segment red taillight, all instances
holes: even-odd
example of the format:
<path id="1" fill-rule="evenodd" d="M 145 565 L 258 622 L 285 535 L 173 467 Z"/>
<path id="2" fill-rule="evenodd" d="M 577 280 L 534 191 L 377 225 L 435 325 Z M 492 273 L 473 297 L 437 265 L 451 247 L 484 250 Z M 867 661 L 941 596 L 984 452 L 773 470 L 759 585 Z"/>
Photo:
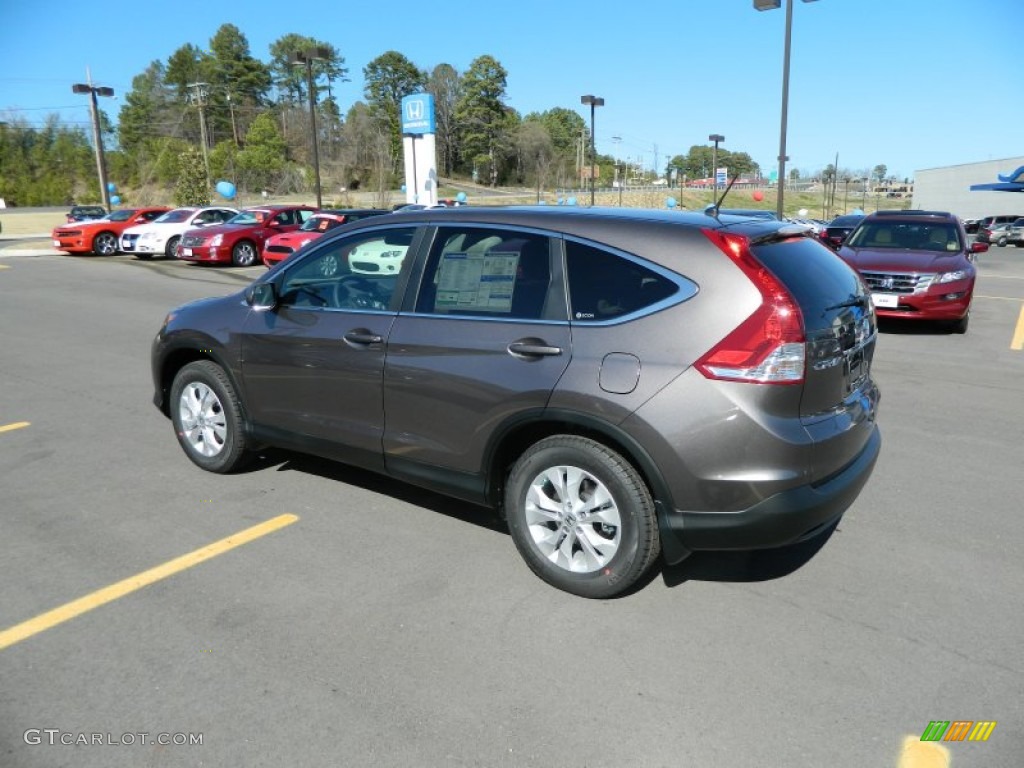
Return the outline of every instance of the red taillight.
<path id="1" fill-rule="evenodd" d="M 755 258 L 749 248 L 749 241 L 742 236 L 704 229 L 703 233 L 735 263 L 753 283 L 762 296 L 762 303 L 752 314 L 696 362 L 696 366 L 707 378 L 748 382 L 776 384 L 798 384 L 804 381 L 805 355 L 805 338 L 801 311 L 792 296 L 779 279 Z"/>

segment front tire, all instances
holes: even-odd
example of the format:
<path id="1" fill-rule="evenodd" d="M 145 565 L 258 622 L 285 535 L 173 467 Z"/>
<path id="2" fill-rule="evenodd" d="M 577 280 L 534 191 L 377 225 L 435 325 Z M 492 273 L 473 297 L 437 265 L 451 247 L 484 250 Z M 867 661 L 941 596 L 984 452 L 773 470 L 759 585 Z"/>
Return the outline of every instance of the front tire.
<path id="1" fill-rule="evenodd" d="M 232 250 L 232 262 L 235 266 L 242 267 L 249 267 L 256 263 L 258 255 L 255 245 L 251 241 L 243 240 L 236 244 Z"/>
<path id="2" fill-rule="evenodd" d="M 174 378 L 170 393 L 170 409 L 172 421 L 179 443 L 189 459 L 198 466 L 208 471 L 222 474 L 231 472 L 244 464 L 248 457 L 241 406 L 232 384 L 223 369 L 211 361 L 204 360 L 191 363 L 183 367 Z"/>
<path id="3" fill-rule="evenodd" d="M 970 317 L 970 313 L 969 312 L 960 319 L 952 322 L 950 326 L 951 331 L 956 334 L 965 334 L 968 329 Z"/>
<path id="4" fill-rule="evenodd" d="M 93 243 L 93 252 L 101 256 L 111 256 L 116 254 L 118 249 L 118 239 L 116 235 L 110 232 L 101 232 L 95 236 Z"/>
<path id="5" fill-rule="evenodd" d="M 1007 243 L 1007 238 L 1005 237 L 1001 237 L 997 239 L 996 245 L 999 247 L 1004 247 Z"/>
<path id="6" fill-rule="evenodd" d="M 589 438 L 559 434 L 539 441 L 522 454 L 510 471 L 505 493 L 505 508 L 509 531 L 523 559 L 538 576 L 556 588 L 584 597 L 600 599 L 618 596 L 632 588 L 645 574 L 661 552 L 654 504 L 649 489 L 634 467 L 617 452 Z"/>
<path id="7" fill-rule="evenodd" d="M 164 253 L 166 259 L 174 259 L 176 256 L 176 250 L 181 237 L 178 236 L 173 236 L 166 242 Z"/>

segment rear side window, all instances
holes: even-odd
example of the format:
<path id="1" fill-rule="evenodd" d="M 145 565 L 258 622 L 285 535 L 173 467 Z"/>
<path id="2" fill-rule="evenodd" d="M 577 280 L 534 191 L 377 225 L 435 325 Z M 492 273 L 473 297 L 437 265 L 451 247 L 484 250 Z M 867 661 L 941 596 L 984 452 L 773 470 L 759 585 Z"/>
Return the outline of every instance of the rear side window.
<path id="1" fill-rule="evenodd" d="M 416 307 L 417 312 L 435 314 L 518 320 L 564 319 L 564 305 L 559 287 L 552 278 L 550 240 L 544 235 L 505 229 L 450 226 L 439 228 L 429 255 Z"/>
<path id="2" fill-rule="evenodd" d="M 681 286 L 670 278 L 626 257 L 579 242 L 566 241 L 566 250 L 571 316 L 573 322 L 599 322 L 613 320 L 644 310 L 677 296 Z"/>

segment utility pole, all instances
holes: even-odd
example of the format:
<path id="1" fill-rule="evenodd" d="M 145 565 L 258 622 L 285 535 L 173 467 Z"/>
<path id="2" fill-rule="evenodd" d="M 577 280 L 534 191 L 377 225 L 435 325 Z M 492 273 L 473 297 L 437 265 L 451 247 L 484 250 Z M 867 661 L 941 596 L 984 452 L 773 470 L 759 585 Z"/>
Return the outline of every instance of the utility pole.
<path id="1" fill-rule="evenodd" d="M 104 151 L 102 139 L 102 132 L 100 123 L 97 96 L 114 97 L 113 88 L 93 86 L 90 73 L 87 67 L 87 83 L 72 84 L 72 93 L 81 94 L 88 93 L 90 97 L 90 109 L 94 140 L 97 168 L 101 193 L 101 197 L 105 208 L 109 213 L 110 207 L 110 196 L 107 179 Z"/>
<path id="2" fill-rule="evenodd" d="M 316 96 L 312 68 L 314 60 L 329 60 L 331 52 L 327 47 L 317 47 L 307 52 L 296 52 L 289 57 L 290 62 L 294 64 L 305 64 L 307 76 L 311 130 L 312 153 L 314 168 L 316 198 L 317 196 L 317 209 L 322 208 L 322 194 L 318 142 L 316 123 Z"/>
<path id="3" fill-rule="evenodd" d="M 202 150 L 206 175 L 207 184 L 208 188 L 211 184 L 208 150 L 207 130 L 205 118 L 205 107 L 207 103 L 208 93 L 208 84 L 201 82 L 190 83 L 186 87 L 191 90 L 190 97 L 190 101 L 198 107 L 200 123 L 201 139 Z"/>

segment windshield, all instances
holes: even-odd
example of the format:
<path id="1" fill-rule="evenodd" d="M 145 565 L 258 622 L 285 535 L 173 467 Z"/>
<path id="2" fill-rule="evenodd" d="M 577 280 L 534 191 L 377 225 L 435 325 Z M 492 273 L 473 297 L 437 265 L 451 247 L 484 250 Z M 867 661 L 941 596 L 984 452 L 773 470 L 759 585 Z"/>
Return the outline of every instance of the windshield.
<path id="1" fill-rule="evenodd" d="M 197 210 L 193 208 L 180 208 L 168 212 L 155 219 L 153 223 L 178 223 L 186 221 Z"/>
<path id="2" fill-rule="evenodd" d="M 962 250 L 957 228 L 951 224 L 930 222 L 924 223 L 887 221 L 863 222 L 845 243 L 854 248 L 918 250 L 949 252 Z"/>
<path id="3" fill-rule="evenodd" d="M 131 218 L 135 214 L 135 210 L 130 209 L 128 210 L 120 210 L 112 212 L 109 216 L 105 217 L 110 221 L 125 221 Z"/>
<path id="4" fill-rule="evenodd" d="M 314 215 L 309 219 L 300 227 L 300 231 L 304 231 L 325 232 L 338 226 L 343 223 L 336 218 L 332 217 Z"/>
<path id="5" fill-rule="evenodd" d="M 260 223 L 269 219 L 269 212 L 262 210 L 247 210 L 237 214 L 225 222 L 226 224 L 237 225 L 250 225 Z"/>

